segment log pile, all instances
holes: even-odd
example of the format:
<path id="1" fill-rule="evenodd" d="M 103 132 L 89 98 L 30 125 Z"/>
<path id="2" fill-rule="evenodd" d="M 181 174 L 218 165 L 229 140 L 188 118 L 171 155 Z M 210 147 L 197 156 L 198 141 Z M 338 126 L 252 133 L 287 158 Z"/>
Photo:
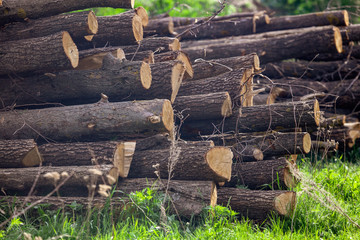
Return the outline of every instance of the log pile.
<path id="1" fill-rule="evenodd" d="M 25 20 L 9 13 L 18 7 L 16 1 L 6 1 L 9 17 L 0 12 L 1 31 L 5 34 L 0 37 L 0 101 L 2 108 L 0 115 L 0 186 L 7 195 L 18 195 L 18 202 L 30 195 L 26 200 L 35 202 L 48 195 L 44 200 L 55 207 L 62 206 L 74 200 L 87 204 L 89 195 L 101 206 L 113 185 L 118 191 L 114 199 L 122 198 L 128 193 L 150 187 L 169 194 L 178 213 L 184 216 L 199 214 L 204 206 L 228 205 L 243 216 L 256 220 L 265 220 L 271 212 L 283 216 L 291 216 L 296 202 L 296 193 L 290 190 L 298 184 L 292 172 L 297 170 L 293 155 L 309 153 L 312 147 L 335 148 L 336 144 L 312 139 L 322 128 L 331 126 L 340 135 L 345 134 L 354 141 L 359 131 L 357 120 L 344 124 L 337 115 L 323 118 L 324 105 L 334 100 L 331 91 L 337 89 L 343 93 L 339 98 L 346 102 L 349 98 L 347 92 L 353 91 L 352 97 L 356 98 L 358 81 L 348 80 L 348 76 L 358 77 L 358 63 L 353 58 L 345 64 L 335 63 L 343 70 L 331 75 L 336 67 L 315 62 L 306 63 L 305 57 L 340 53 L 348 41 L 356 41 L 357 25 L 348 27 L 347 13 L 343 11 L 311 15 L 311 22 L 305 22 L 310 16 L 270 18 L 264 13 L 219 17 L 197 29 L 197 35 L 181 32 L 189 27 L 184 23 L 197 24 L 193 19 L 148 19 L 145 9 L 141 7 L 110 17 L 96 17 L 91 11 L 57 16 L 62 12 L 96 6 L 96 1 L 69 4 L 67 9 L 60 8 L 46 15 L 22 2 L 27 13 Z M 290 58 L 303 59 L 292 66 L 300 73 L 305 66 L 319 69 L 293 85 L 289 84 L 288 77 L 297 77 L 284 72 L 276 76 L 289 62 L 275 63 Z M 326 93 L 318 99 L 302 96 L 313 93 L 300 86 L 298 95 L 293 94 L 300 82 Z M 100 6 L 133 8 L 133 1 L 103 1 Z M 266 96 L 260 105 L 256 105 L 260 94 Z M 279 80 L 264 81 L 266 74 Z M 328 82 L 317 85 L 319 79 L 323 81 L 327 75 Z M 292 101 L 283 101 L 290 95 L 295 97 Z M 125 203 L 113 201 L 115 207 Z M 230 27 L 227 33 L 219 30 Z M 344 34 L 350 38 L 343 41 Z"/>

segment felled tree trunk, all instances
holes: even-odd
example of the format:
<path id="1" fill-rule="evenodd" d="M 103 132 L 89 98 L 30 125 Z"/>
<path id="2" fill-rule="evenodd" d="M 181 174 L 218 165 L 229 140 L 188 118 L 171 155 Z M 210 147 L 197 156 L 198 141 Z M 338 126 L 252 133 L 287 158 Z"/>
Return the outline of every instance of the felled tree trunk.
<path id="1" fill-rule="evenodd" d="M 310 61 L 333 61 L 344 60 L 350 57 L 350 59 L 359 59 L 360 57 L 360 45 L 354 45 L 354 43 L 351 44 L 343 46 L 343 52 L 341 53 L 333 53 L 331 52 L 323 53 L 316 55 L 316 58 L 313 57 L 315 56 L 304 56 L 300 59 L 304 59 Z"/>
<path id="2" fill-rule="evenodd" d="M 192 67 L 194 73 L 192 79 L 193 80 L 197 80 L 212 77 L 231 71 L 242 68 L 252 68 L 256 71 L 260 70 L 260 62 L 258 56 L 254 53 L 243 56 L 235 56 L 235 57 L 215 59 L 206 61 L 199 61 L 193 64 Z M 187 80 L 188 78 L 183 79 Z M 193 61 L 196 59 L 192 59 Z"/>
<path id="3" fill-rule="evenodd" d="M 79 189 L 79 193 L 83 194 L 87 190 L 88 186 L 102 184 L 108 184 L 113 185 L 116 181 L 118 177 L 118 170 L 112 165 L 105 165 L 101 166 L 82 166 L 77 168 L 72 166 L 52 167 L 15 168 L 0 169 L 0 186 L 6 191 L 16 191 L 20 195 L 27 194 L 27 192 L 35 184 L 35 191 L 41 194 L 47 194 L 52 190 L 60 183 L 69 176 L 71 176 L 60 189 L 61 195 L 65 196 L 69 195 L 74 196 L 79 196 L 75 192 L 67 191 L 67 189 Z M 112 178 L 107 177 L 108 174 Z"/>
<path id="4" fill-rule="evenodd" d="M 76 70 L 89 70 L 100 69 L 103 65 L 103 60 L 105 56 L 109 53 L 110 53 L 116 58 L 120 60 L 126 60 L 126 57 L 124 52 L 121 48 L 115 47 L 107 47 L 103 48 L 97 48 L 80 51 L 79 52 L 79 63 L 77 67 L 76 66 Z"/>
<path id="5" fill-rule="evenodd" d="M 205 94 L 185 96 L 177 97 L 174 103 L 174 109 L 180 113 L 185 117 L 186 121 L 198 120 L 215 119 L 222 119 L 228 117 L 232 114 L 232 104 L 230 96 L 227 92 L 220 92 L 216 93 Z"/>
<path id="6" fill-rule="evenodd" d="M 296 167 L 290 163 L 284 158 L 280 158 L 273 160 L 266 160 L 254 162 L 238 162 L 233 164 L 232 169 L 232 173 L 231 180 L 224 185 L 227 187 L 236 187 L 237 185 L 241 185 L 245 186 L 250 189 L 282 189 L 293 188 L 297 185 L 297 181 L 292 173 L 292 172 Z"/>
<path id="7" fill-rule="evenodd" d="M 42 157 L 39 152 L 36 144 L 33 139 L 26 139 L 22 140 L 0 140 L 0 168 L 9 168 L 26 167 L 30 167 L 39 165 L 42 161 Z"/>
<path id="8" fill-rule="evenodd" d="M 339 30 L 337 27 L 327 28 L 329 27 L 317 30 L 309 31 L 307 29 L 294 33 L 275 36 L 270 38 L 261 37 L 249 39 L 244 38 L 243 40 L 229 39 L 222 43 L 217 43 L 217 41 L 208 40 L 208 45 L 202 45 L 183 49 L 189 56 L 192 59 L 202 58 L 206 60 L 245 55 L 253 52 L 257 53 L 262 63 L 272 62 L 290 58 L 299 58 L 310 55 L 314 56 L 318 53 L 327 52 L 342 52 L 342 38 Z"/>
<path id="9" fill-rule="evenodd" d="M 1 66 L 0 75 L 14 73 L 35 72 L 33 71 L 42 72 L 46 72 L 64 69 L 75 68 L 78 64 L 78 50 L 68 32 L 65 31 L 42 37 L 15 41 L 11 41 L 0 43 L 0 64 Z"/>
<path id="10" fill-rule="evenodd" d="M 247 217 L 250 219 L 258 220 L 262 221 L 268 218 L 273 213 L 283 216 L 290 217 L 295 209 L 296 201 L 296 193 L 291 191 L 253 191 L 244 189 L 230 188 L 218 188 L 218 204 L 225 206 L 230 205 L 231 209 L 237 212 L 242 216 Z"/>
<path id="11" fill-rule="evenodd" d="M 68 1 L 62 0 L 54 2 L 49 0 L 42 0 L 36 1 L 36 3 L 25 0 L 8 0 L 3 2 L 2 6 L 0 6 L 0 25 L 13 21 L 20 21 L 26 18 L 33 19 L 51 16 L 62 13 L 67 12 L 89 8 L 98 7 L 130 8 L 134 8 L 134 0 L 111 0 L 99 1 L 95 0 L 75 1 L 77 0 Z"/>
<path id="12" fill-rule="evenodd" d="M 201 145 L 194 143 L 173 145 L 169 148 L 165 149 L 138 151 L 135 150 L 131 164 L 128 178 L 157 178 L 158 176 L 162 178 L 168 178 L 170 173 L 171 179 L 182 180 L 208 180 L 221 182 L 230 180 L 232 159 L 233 155 L 230 149 L 226 147 L 213 147 L 212 142 L 210 142 L 205 145 Z"/>
<path id="13" fill-rule="evenodd" d="M 147 63 L 151 64 L 155 63 L 154 56 L 154 52 L 150 50 L 145 51 L 130 53 L 125 54 L 126 58 L 131 61 L 143 61 Z"/>
<path id="14" fill-rule="evenodd" d="M 81 38 L 87 35 L 96 34 L 98 30 L 98 25 L 96 17 L 93 11 L 86 11 L 84 12 L 78 12 L 69 14 L 52 16 L 46 18 L 30 20 L 26 22 L 17 22 L 8 24 L 1 28 L 0 33 L 0 42 L 9 41 L 32 38 L 42 37 L 48 35 L 54 34 L 63 31 L 68 31 L 72 38 Z"/>
<path id="15" fill-rule="evenodd" d="M 157 99 L 149 101 L 106 103 L 99 102 L 94 104 L 50 108 L 35 110 L 24 110 L 4 112 L 0 113 L 1 124 L 0 137 L 3 139 L 13 139 L 36 138 L 40 137 L 49 138 L 55 140 L 76 140 L 85 139 L 88 141 L 92 140 L 109 139 L 113 137 L 121 139 L 128 138 L 141 138 L 159 133 L 172 131 L 174 125 L 172 105 L 168 100 Z"/>
<path id="16" fill-rule="evenodd" d="M 157 36 L 169 36 L 174 33 L 174 25 L 171 17 L 167 17 L 167 18 L 154 19 L 150 19 L 148 24 L 144 29 L 144 36 L 146 37 L 154 35 Z"/>
<path id="17" fill-rule="evenodd" d="M 249 107 L 245 107 L 241 108 L 241 112 L 238 114 L 235 113 L 231 116 L 225 119 L 223 123 L 220 121 L 199 121 L 185 122 L 182 126 L 181 133 L 183 137 L 191 137 L 205 135 L 224 133 L 232 133 L 259 132 L 271 129 L 276 131 L 290 128 L 291 129 L 300 127 L 313 128 L 319 126 L 321 116 L 318 100 L 311 100 L 309 101 L 289 102 L 285 103 L 268 105 L 260 105 Z"/>
<path id="18" fill-rule="evenodd" d="M 98 21 L 99 29 L 98 33 L 94 36 L 90 42 L 85 39 L 82 41 L 78 41 L 76 42 L 79 49 L 87 49 L 97 47 L 104 47 L 108 45 L 113 46 L 129 45 L 136 44 L 143 39 L 143 28 L 142 21 L 141 17 L 137 15 L 133 10 L 129 12 L 121 13 L 117 15 L 111 16 L 106 16 L 98 17 Z"/>
<path id="19" fill-rule="evenodd" d="M 354 42 L 356 42 L 360 40 L 360 24 L 353 24 L 351 25 L 341 29 L 341 34 L 344 40 L 344 44 L 348 44 L 353 41 Z"/>

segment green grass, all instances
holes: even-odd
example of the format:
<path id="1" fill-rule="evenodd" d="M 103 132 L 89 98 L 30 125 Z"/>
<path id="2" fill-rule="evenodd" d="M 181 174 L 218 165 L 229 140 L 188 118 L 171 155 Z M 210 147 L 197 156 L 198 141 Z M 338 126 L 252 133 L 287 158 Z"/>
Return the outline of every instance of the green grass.
<path id="1" fill-rule="evenodd" d="M 272 216 L 267 222 L 255 224 L 246 219 L 237 219 L 234 212 L 228 208 L 219 206 L 212 210 L 204 209 L 203 216 L 180 220 L 174 215 L 168 214 L 165 220 L 160 221 L 160 209 L 163 195 L 148 189 L 131 195 L 131 197 L 138 207 L 132 207 L 117 213 L 112 213 L 107 207 L 102 211 L 94 211 L 90 213 L 76 214 L 70 211 L 64 213 L 61 209 L 57 211 L 46 210 L 42 207 L 37 207 L 19 218 L 13 219 L 4 229 L 0 230 L 0 239 L 24 239 L 24 233 L 29 233 L 33 237 L 40 236 L 44 239 L 190 239 L 324 239 L 360 239 L 360 229 L 356 228 L 345 216 L 332 208 L 340 206 L 353 221 L 360 222 L 360 164 L 355 161 L 360 159 L 356 153 L 346 159 L 352 159 L 352 162 L 344 162 L 341 157 L 325 161 L 317 161 L 306 159 L 298 161 L 300 171 L 305 175 L 305 181 L 294 190 L 298 192 L 298 202 L 294 216 L 289 219 Z M 324 199 L 311 196 L 307 193 L 318 195 L 319 189 L 312 190 L 310 184 L 312 180 L 333 196 L 332 203 L 325 202 L 321 203 Z M 2 207 L 6 214 L 0 212 L 0 223 L 9 217 L 8 208 Z"/>

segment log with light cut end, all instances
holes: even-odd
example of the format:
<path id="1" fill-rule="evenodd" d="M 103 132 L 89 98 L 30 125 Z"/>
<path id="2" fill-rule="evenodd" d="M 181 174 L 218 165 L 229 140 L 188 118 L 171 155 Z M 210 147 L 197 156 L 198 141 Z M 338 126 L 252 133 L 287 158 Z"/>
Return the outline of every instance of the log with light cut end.
<path id="1" fill-rule="evenodd" d="M 40 153 L 39 153 L 37 145 L 33 139 L 24 139 L 22 140 L 0 140 L 0 167 L 3 168 L 31 167 L 40 165 L 43 159 Z"/>
<path id="2" fill-rule="evenodd" d="M 154 52 L 150 50 L 145 50 L 147 51 L 135 52 L 129 52 L 125 54 L 127 60 L 128 59 L 130 61 L 143 61 L 149 64 L 151 64 L 155 63 L 154 56 Z"/>
<path id="3" fill-rule="evenodd" d="M 254 70 L 251 66 L 251 68 L 245 69 L 244 72 L 243 77 L 241 80 L 241 87 L 240 96 L 241 106 L 244 107 L 248 107 L 253 106 L 253 96 L 254 98 L 253 89 L 253 82 Z"/>
<path id="4" fill-rule="evenodd" d="M 264 221 L 274 213 L 281 216 L 290 217 L 295 209 L 296 201 L 296 193 L 291 191 L 283 191 L 279 190 L 275 191 L 260 191 L 243 189 L 233 188 L 228 188 L 224 187 L 217 190 L 218 204 L 224 206 L 230 206 L 232 210 L 236 211 L 242 216 L 247 217 L 250 219 Z"/>
<path id="5" fill-rule="evenodd" d="M 79 12 L 61 15 L 58 15 L 40 19 L 35 19 L 25 22 L 17 22 L 6 25 L 0 29 L 0 42 L 17 40 L 24 39 L 41 37 L 57 33 L 62 31 L 66 31 L 70 34 L 73 39 L 80 38 L 92 34 L 96 34 L 98 30 L 98 26 L 97 19 L 93 11 L 87 11 L 83 12 Z"/>
<path id="6" fill-rule="evenodd" d="M 230 180 L 232 159 L 233 155 L 230 149 L 226 147 L 213 147 L 213 143 L 201 144 L 188 142 L 190 143 L 175 143 L 175 147 L 171 146 L 170 148 L 164 149 L 137 151 L 135 150 L 130 168 L 128 178 L 144 177 L 153 178 L 158 177 L 157 174 L 162 178 L 168 178 L 169 170 L 168 165 L 170 165 L 172 169 L 171 174 L 171 179 L 186 180 L 209 180 L 221 182 Z"/>
<path id="7" fill-rule="evenodd" d="M 295 102 L 279 103 L 268 105 L 260 105 L 241 108 L 239 113 L 233 113 L 233 115 L 227 118 L 223 122 L 219 120 L 207 121 L 200 121 L 184 122 L 181 129 L 181 133 L 183 137 L 192 137 L 204 135 L 209 135 L 219 133 L 234 133 L 257 132 L 266 131 L 271 129 L 276 131 L 293 128 L 304 127 L 308 129 L 315 128 L 320 124 L 321 113 L 319 108 L 319 104 L 317 100 L 310 100 L 308 101 L 301 101 Z M 220 130 L 223 132 L 218 132 Z"/>
<path id="8" fill-rule="evenodd" d="M 16 191 L 20 195 L 27 194 L 27 192 L 35 183 L 35 191 L 42 194 L 46 194 L 53 190 L 55 186 L 61 182 L 69 176 L 71 176 L 60 189 L 60 196 L 66 196 L 70 195 L 75 196 L 80 196 L 87 192 L 87 186 L 92 184 L 96 185 L 101 184 L 107 184 L 111 185 L 115 184 L 118 178 L 118 170 L 112 165 L 103 165 L 101 166 L 86 166 L 76 167 L 72 166 L 50 167 L 13 168 L 0 169 L 0 187 L 7 191 Z M 78 195 L 76 191 L 72 191 L 68 192 L 67 189 L 78 189 Z"/>
<path id="9" fill-rule="evenodd" d="M 176 60 L 183 62 L 185 66 L 186 72 L 186 76 L 190 78 L 192 78 L 194 74 L 193 68 L 189 58 L 188 57 L 184 52 L 180 51 L 169 51 L 163 53 L 154 55 L 154 61 L 157 62 L 163 62 L 167 61 Z"/>
<path id="10" fill-rule="evenodd" d="M 213 93 L 196 95 L 184 96 L 177 97 L 174 103 L 174 109 L 183 115 L 186 119 L 186 121 L 198 120 L 215 119 L 222 119 L 225 117 L 229 117 L 232 113 L 232 102 L 230 96 L 227 92 L 219 92 L 217 93 Z"/>
<path id="11" fill-rule="evenodd" d="M 284 158 L 279 158 L 274 160 L 267 160 L 251 162 L 238 162 L 233 164 L 232 169 L 231 180 L 224 185 L 227 187 L 234 187 L 238 185 L 242 185 L 250 189 L 281 189 L 294 188 L 298 182 L 292 173 L 297 167 Z"/>
<path id="12" fill-rule="evenodd" d="M 264 156 L 262 151 L 258 148 L 253 146 L 245 145 L 239 143 L 231 147 L 234 156 L 238 161 L 243 162 L 260 161 L 264 159 Z"/>
<path id="13" fill-rule="evenodd" d="M 71 69 L 77 67 L 79 59 L 78 50 L 68 32 L 65 31 L 42 37 L 0 43 L 0 64 L 1 66 L 0 75 L 15 73 L 35 72 L 46 72 L 64 69 Z"/>
<path id="14" fill-rule="evenodd" d="M 154 35 L 157 36 L 171 36 L 174 32 L 174 25 L 171 17 L 166 17 L 168 18 L 150 19 L 148 23 L 148 24 L 144 29 L 144 36 L 146 37 Z"/>
<path id="15" fill-rule="evenodd" d="M 329 140 L 325 141 L 312 141 L 312 146 L 311 144 L 312 149 L 316 152 L 320 150 L 320 151 L 325 152 L 332 152 L 337 151 L 339 147 L 339 143 L 334 140 Z"/>
<path id="16" fill-rule="evenodd" d="M 89 8 L 98 7 L 128 8 L 133 8 L 135 0 L 105 0 L 101 1 L 93 0 L 78 1 L 74 0 L 69 1 L 61 0 L 55 2 L 50 0 L 42 0 L 36 1 L 36 3 L 25 0 L 7 0 L 3 2 L 2 8 L 0 8 L 0 25 L 10 22 L 17 21 L 21 21 L 29 18 L 30 20 L 40 18 L 47 17 L 67 12 Z"/>
<path id="17" fill-rule="evenodd" d="M 150 37 L 142 40 L 139 44 L 141 46 L 135 45 L 121 46 L 125 53 L 133 53 L 139 51 L 143 51 L 150 50 L 155 52 L 158 53 L 170 51 L 177 51 L 181 50 L 181 44 L 179 40 L 175 38 L 165 37 Z"/>
<path id="18" fill-rule="evenodd" d="M 88 49 L 96 47 L 104 47 L 108 45 L 112 46 L 131 45 L 136 44 L 143 39 L 143 30 L 142 21 L 141 17 L 137 15 L 134 11 L 121 13 L 113 16 L 106 16 L 98 17 L 98 21 L 99 29 L 98 33 L 94 36 L 90 42 L 85 40 L 81 41 L 79 39 L 76 43 L 79 49 Z"/>
<path id="19" fill-rule="evenodd" d="M 224 73 L 242 68 L 249 68 L 253 67 L 255 71 L 260 71 L 260 63 L 259 58 L 256 53 L 252 53 L 244 56 L 238 56 L 227 58 L 214 59 L 206 61 L 202 60 L 196 61 L 192 66 L 194 74 L 191 80 L 197 80 L 211 77 L 219 75 Z M 185 77 L 184 80 L 190 79 L 189 77 Z"/>
<path id="20" fill-rule="evenodd" d="M 168 100 L 160 99 L 156 99 L 148 101 L 139 101 L 108 103 L 102 103 L 100 102 L 93 104 L 49 108 L 34 110 L 24 110 L 4 112 L 0 113 L 1 124 L 0 131 L 0 137 L 3 139 L 21 139 L 30 138 L 47 137 L 53 140 L 78 140 L 85 139 L 90 142 L 93 139 L 99 140 L 102 139 L 107 140 L 116 137 L 119 139 L 138 138 L 142 138 L 160 133 L 167 133 L 172 131 L 174 126 L 173 112 L 171 104 Z"/>
<path id="21" fill-rule="evenodd" d="M 124 51 L 120 48 L 114 47 L 110 47 L 112 48 L 97 48 L 79 51 L 79 63 L 77 67 L 76 66 L 76 70 L 83 70 L 100 69 L 103 65 L 103 60 L 105 56 L 109 53 L 110 53 L 116 58 L 122 60 L 126 59 Z"/>
<path id="22" fill-rule="evenodd" d="M 21 79 L 5 79 L 0 81 L 0 96 L 4 105 L 9 106 L 15 103 L 18 105 L 50 102 L 54 102 L 73 105 L 74 104 L 83 104 L 92 103 L 98 101 L 100 94 L 103 93 L 107 95 L 111 101 L 137 100 L 144 99 L 152 84 L 152 77 L 150 65 L 144 62 L 135 62 L 125 61 L 115 58 L 112 54 L 108 54 L 103 59 L 102 68 L 93 70 L 62 71 L 55 74 L 34 75 Z M 171 94 L 171 87 L 169 93 L 165 91 L 161 93 L 167 97 Z M 147 99 L 160 98 L 159 96 L 148 96 Z M 23 93 L 26 88 L 26 94 Z"/>

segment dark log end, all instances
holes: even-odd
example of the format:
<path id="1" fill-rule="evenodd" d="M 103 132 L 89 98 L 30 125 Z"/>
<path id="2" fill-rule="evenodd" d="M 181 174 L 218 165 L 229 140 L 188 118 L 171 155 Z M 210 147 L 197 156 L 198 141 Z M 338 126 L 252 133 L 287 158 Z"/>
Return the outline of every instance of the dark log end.
<path id="1" fill-rule="evenodd" d="M 343 51 L 343 43 L 341 33 L 338 27 L 333 27 L 334 35 L 334 41 L 336 49 L 338 53 L 342 53 Z"/>
<path id="2" fill-rule="evenodd" d="M 165 127 L 170 133 L 173 131 L 174 127 L 174 114 L 172 106 L 170 101 L 168 100 L 164 100 L 164 102 L 162 110 L 162 121 Z"/>
<path id="3" fill-rule="evenodd" d="M 274 200 L 274 207 L 278 214 L 284 216 L 291 216 L 295 208 L 296 202 L 296 193 L 294 192 L 286 192 L 277 196 Z"/>
<path id="4" fill-rule="evenodd" d="M 135 9 L 136 13 L 141 19 L 142 26 L 145 27 L 148 25 L 149 21 L 148 15 L 145 8 L 144 8 L 140 6 Z M 133 3 L 136 0 L 132 0 L 132 5 Z"/>
<path id="5" fill-rule="evenodd" d="M 140 70 L 140 78 L 142 85 L 145 89 L 149 89 L 151 85 L 152 81 L 152 77 L 150 65 L 144 61 L 143 60 Z"/>
<path id="6" fill-rule="evenodd" d="M 63 31 L 65 32 L 62 32 L 62 38 L 63 48 L 66 55 L 70 61 L 73 68 L 75 68 L 78 66 L 79 60 L 79 55 L 77 47 L 73 41 L 70 35 L 67 31 Z"/>
<path id="7" fill-rule="evenodd" d="M 92 11 L 90 11 L 88 15 L 87 23 L 88 27 L 87 32 L 90 34 L 96 34 L 98 31 L 98 23 L 95 13 Z"/>
<path id="8" fill-rule="evenodd" d="M 304 153 L 309 153 L 311 149 L 311 137 L 309 133 L 306 133 L 303 137 L 303 149 Z"/>
<path id="9" fill-rule="evenodd" d="M 171 103 L 173 103 L 174 102 L 179 90 L 184 76 L 185 70 L 185 64 L 182 62 L 176 62 L 173 67 L 172 69 L 171 82 L 172 90 L 171 99 Z"/>
<path id="10" fill-rule="evenodd" d="M 40 164 L 43 160 L 41 155 L 38 150 L 38 148 L 36 145 L 34 148 L 27 153 L 24 157 L 21 162 L 22 166 L 27 167 L 32 167 L 40 165 Z"/>
<path id="11" fill-rule="evenodd" d="M 232 115 L 232 103 L 231 98 L 229 94 L 229 93 L 226 92 L 227 97 L 226 98 L 223 103 L 221 109 L 221 115 L 224 117 L 228 117 Z"/>
<path id="12" fill-rule="evenodd" d="M 143 29 L 142 20 L 140 16 L 136 15 L 135 14 L 132 20 L 132 27 L 135 40 L 138 42 L 142 40 L 143 40 Z"/>
<path id="13" fill-rule="evenodd" d="M 233 154 L 231 150 L 229 148 L 225 147 L 215 147 L 211 149 L 206 153 L 206 160 L 210 168 L 224 181 L 229 181 L 231 178 L 231 174 L 232 164 Z"/>

